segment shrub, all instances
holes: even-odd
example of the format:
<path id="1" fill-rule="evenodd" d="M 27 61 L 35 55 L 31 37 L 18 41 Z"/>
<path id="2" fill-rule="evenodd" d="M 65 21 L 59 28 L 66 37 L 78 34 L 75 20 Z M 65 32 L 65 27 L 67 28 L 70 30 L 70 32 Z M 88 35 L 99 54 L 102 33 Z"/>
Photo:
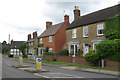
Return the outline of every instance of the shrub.
<path id="1" fill-rule="evenodd" d="M 46 55 L 54 55 L 54 53 L 52 52 L 47 52 Z"/>
<path id="2" fill-rule="evenodd" d="M 106 58 L 106 57 L 111 55 L 114 54 L 116 55 L 117 52 L 120 52 L 120 39 L 116 39 L 114 40 L 107 40 L 96 45 L 97 49 L 97 53 L 99 54 L 101 58 Z"/>
<path id="3" fill-rule="evenodd" d="M 69 55 L 69 51 L 66 49 L 61 50 L 58 54 L 60 55 L 64 55 L 68 56 Z"/>
<path id="4" fill-rule="evenodd" d="M 90 62 L 91 63 L 95 66 L 97 66 L 99 61 L 99 57 L 100 58 L 98 54 L 95 50 L 92 50 L 85 55 L 85 60 Z"/>
<path id="5" fill-rule="evenodd" d="M 116 62 L 120 61 L 120 53 L 115 53 L 117 54 L 112 54 L 108 56 L 107 55 L 107 59 L 114 61 L 118 61 Z"/>
<path id="6" fill-rule="evenodd" d="M 37 47 L 42 47 L 44 45 L 42 44 L 37 44 Z"/>
<path id="7" fill-rule="evenodd" d="M 53 61 L 56 61 L 56 58 L 53 58 Z"/>
<path id="8" fill-rule="evenodd" d="M 45 52 L 48 52 L 49 48 L 47 46 L 45 49 Z"/>

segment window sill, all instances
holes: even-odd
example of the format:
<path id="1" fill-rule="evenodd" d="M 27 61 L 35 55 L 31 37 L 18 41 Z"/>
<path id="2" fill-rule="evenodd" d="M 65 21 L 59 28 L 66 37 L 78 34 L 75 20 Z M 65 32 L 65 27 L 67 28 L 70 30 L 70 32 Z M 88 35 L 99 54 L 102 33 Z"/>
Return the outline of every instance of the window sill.
<path id="1" fill-rule="evenodd" d="M 104 34 L 100 34 L 96 36 L 100 37 L 98 36 L 104 36 Z"/>
<path id="2" fill-rule="evenodd" d="M 88 36 L 83 36 L 84 38 L 88 38 Z"/>

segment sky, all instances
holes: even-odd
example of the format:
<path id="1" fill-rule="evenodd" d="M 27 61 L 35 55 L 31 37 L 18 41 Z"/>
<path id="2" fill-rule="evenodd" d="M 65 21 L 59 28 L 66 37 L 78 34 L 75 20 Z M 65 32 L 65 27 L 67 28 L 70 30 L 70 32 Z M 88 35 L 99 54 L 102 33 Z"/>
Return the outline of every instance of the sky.
<path id="1" fill-rule="evenodd" d="M 70 19 L 70 23 L 72 22 L 74 18 L 73 15 L 74 6 L 78 6 L 79 7 L 81 16 L 97 11 L 105 8 L 113 6 L 118 4 L 119 0 L 0 0 L 0 42 L 3 42 L 4 40 L 8 42 L 8 37 L 10 33 L 10 40 L 19 41 L 25 41 L 27 40 L 27 36 L 28 34 L 32 34 L 35 30 L 36 32 L 37 30 L 38 36 L 46 29 L 46 21 L 50 21 L 54 24 L 53 25 L 64 21 L 64 15 L 67 14 L 68 14 Z"/>

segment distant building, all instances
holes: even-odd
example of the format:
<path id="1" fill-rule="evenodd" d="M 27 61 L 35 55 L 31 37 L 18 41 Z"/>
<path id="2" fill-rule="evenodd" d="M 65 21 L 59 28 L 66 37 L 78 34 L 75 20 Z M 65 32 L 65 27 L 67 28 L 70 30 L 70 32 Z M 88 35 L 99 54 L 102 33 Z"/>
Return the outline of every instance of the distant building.
<path id="1" fill-rule="evenodd" d="M 19 45 L 25 42 L 26 41 L 15 41 L 11 40 L 10 55 L 17 56 L 23 55 L 22 54 L 22 52 L 18 49 Z"/>
<path id="2" fill-rule="evenodd" d="M 31 55 L 35 55 L 35 49 L 37 48 L 38 40 L 37 35 L 37 31 L 33 32 L 33 38 L 31 38 L 31 34 L 28 34 L 27 46 L 26 53 L 27 54 Z"/>

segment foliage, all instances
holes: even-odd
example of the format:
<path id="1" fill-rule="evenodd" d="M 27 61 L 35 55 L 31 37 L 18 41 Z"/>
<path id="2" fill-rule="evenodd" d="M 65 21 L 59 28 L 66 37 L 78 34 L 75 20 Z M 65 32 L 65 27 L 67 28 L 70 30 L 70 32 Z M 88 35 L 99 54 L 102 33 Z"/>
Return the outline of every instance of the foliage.
<path id="1" fill-rule="evenodd" d="M 120 22 L 119 24 L 120 20 L 120 15 L 116 15 L 115 17 L 107 19 L 105 22 L 105 26 L 106 26 L 104 30 L 104 34 L 107 39 L 111 40 L 116 39 L 120 39 L 120 30 L 119 32 L 120 28 Z"/>
<path id="2" fill-rule="evenodd" d="M 85 60 L 90 62 L 91 63 L 95 66 L 99 65 L 98 64 L 99 58 L 100 58 L 96 51 L 94 50 L 92 50 L 85 55 Z"/>
<path id="3" fill-rule="evenodd" d="M 38 55 L 38 48 L 35 48 L 35 54 Z"/>
<path id="4" fill-rule="evenodd" d="M 117 52 L 120 52 L 120 39 L 116 39 L 112 40 L 107 40 L 96 45 L 97 49 L 97 53 L 99 54 L 101 58 L 105 58 L 110 55 L 115 54 L 115 56 Z"/>
<path id="5" fill-rule="evenodd" d="M 68 56 L 69 55 L 69 51 L 66 49 L 61 50 L 58 54 L 60 55 L 64 55 Z"/>
<path id="6" fill-rule="evenodd" d="M 107 59 L 114 61 L 120 61 L 120 51 L 119 53 L 109 55 L 108 57 L 107 55 Z"/>
<path id="7" fill-rule="evenodd" d="M 26 58 L 25 51 L 27 43 L 23 43 L 21 44 L 20 44 L 18 48 L 19 48 L 19 49 L 22 53 L 24 58 L 25 56 Z"/>
<path id="8" fill-rule="evenodd" d="M 49 48 L 47 46 L 45 49 L 45 52 L 48 52 Z"/>
<path id="9" fill-rule="evenodd" d="M 53 61 L 56 61 L 56 58 L 53 58 Z"/>
<path id="10" fill-rule="evenodd" d="M 42 47 L 44 45 L 42 44 L 37 44 L 37 47 Z"/>
<path id="11" fill-rule="evenodd" d="M 4 54 L 8 54 L 10 51 L 10 45 L 6 43 L 8 42 L 4 41 L 3 40 L 2 47 L 2 53 Z"/>
<path id="12" fill-rule="evenodd" d="M 54 53 L 52 52 L 47 52 L 46 55 L 54 55 Z"/>

